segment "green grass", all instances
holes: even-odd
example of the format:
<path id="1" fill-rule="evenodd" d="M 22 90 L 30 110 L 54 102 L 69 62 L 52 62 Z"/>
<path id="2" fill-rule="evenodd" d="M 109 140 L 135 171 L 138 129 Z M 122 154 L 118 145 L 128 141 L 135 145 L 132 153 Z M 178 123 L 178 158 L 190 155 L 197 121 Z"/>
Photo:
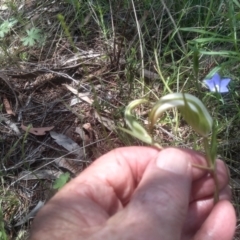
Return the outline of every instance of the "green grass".
<path id="1" fill-rule="evenodd" d="M 32 50 L 39 56 L 38 61 L 33 63 L 37 66 L 49 61 L 57 50 L 57 44 L 68 43 L 67 51 L 73 53 L 83 50 L 103 53 L 103 56 L 94 61 L 107 69 L 102 76 L 97 76 L 88 84 L 93 87 L 100 84 L 105 90 L 103 98 L 108 90 L 116 95 L 117 101 L 112 104 L 107 101 L 97 102 L 98 92 L 93 93 L 95 101 L 93 108 L 106 117 L 114 121 L 117 126 L 123 126 L 123 115 L 125 106 L 134 99 L 145 98 L 154 102 L 161 97 L 171 92 L 179 92 L 190 93 L 202 100 L 217 124 L 218 155 L 229 165 L 233 178 L 239 178 L 238 169 L 240 122 L 239 94 L 240 86 L 240 0 L 185 0 L 175 1 L 159 0 L 129 1 L 103 0 L 87 1 L 65 0 L 60 2 L 65 5 L 59 13 L 49 19 L 50 24 L 44 19 L 40 17 L 35 20 L 30 21 L 26 13 L 17 11 L 19 7 L 15 1 L 7 1 L 9 16 L 0 19 L 0 60 L 2 64 L 2 69 L 7 69 L 11 66 L 18 67 L 21 62 L 31 62 Z M 164 146 L 172 145 L 182 147 L 187 147 L 202 151 L 200 139 L 185 122 L 177 111 L 170 111 L 162 117 L 154 130 L 155 138 Z M 104 150 L 107 151 L 116 146 L 139 144 L 143 144 L 120 130 L 110 134 L 108 129 L 100 127 L 95 129 L 98 135 L 104 139 Z M 229 93 L 221 95 L 209 92 L 203 85 L 202 81 L 217 71 L 222 75 L 232 79 L 229 88 Z M 17 144 L 6 150 L 2 159 L 9 159 L 16 145 L 20 145 L 22 158 L 26 156 L 25 138 Z M 139 120 L 146 123 L 148 113 L 144 113 L 147 108 L 141 106 L 136 113 Z M 82 77 L 87 76 L 92 73 L 91 68 L 83 66 L 81 70 Z M 237 192 L 234 205 L 239 209 Z M 153 73 L 156 77 L 149 77 L 145 71 Z"/>

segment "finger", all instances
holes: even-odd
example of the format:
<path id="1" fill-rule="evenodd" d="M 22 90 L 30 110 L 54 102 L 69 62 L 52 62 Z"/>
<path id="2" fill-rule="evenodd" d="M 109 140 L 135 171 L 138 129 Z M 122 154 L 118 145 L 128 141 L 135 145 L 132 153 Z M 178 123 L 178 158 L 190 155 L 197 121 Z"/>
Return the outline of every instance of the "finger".
<path id="1" fill-rule="evenodd" d="M 119 227 L 124 228 L 127 226 L 131 226 L 131 232 L 127 239 L 129 239 L 134 236 L 135 239 L 148 239 L 148 235 L 153 239 L 178 239 L 181 234 L 182 228 L 187 214 L 192 180 L 192 175 L 191 156 L 178 149 L 164 149 L 158 155 L 157 160 L 149 164 L 130 202 L 126 208 L 109 220 L 114 226 L 120 219 L 124 219 L 124 223 Z M 174 227 L 174 231 L 172 231 L 173 225 Z"/>
<path id="2" fill-rule="evenodd" d="M 220 240 L 218 239 L 225 240 L 229 240 L 233 239 L 236 223 L 236 215 L 233 207 L 231 203 L 228 201 L 222 200 L 224 201 L 219 201 L 215 206 L 211 213 L 198 232 L 194 238 L 194 240 Z"/>
<path id="3" fill-rule="evenodd" d="M 197 200 L 199 201 L 193 201 L 189 206 L 188 214 L 187 215 L 182 234 L 182 239 L 186 240 L 188 239 L 192 239 L 195 234 L 200 228 L 207 218 L 211 212 L 215 205 L 214 203 L 214 199 L 210 196 L 208 198 Z M 230 201 L 231 197 L 231 190 L 229 186 L 226 186 L 225 188 L 220 191 L 219 198 L 221 200 L 225 200 Z"/>
<path id="4" fill-rule="evenodd" d="M 50 232 L 60 227 L 66 232 L 70 232 L 79 231 L 79 226 L 86 227 L 98 226 L 106 221 L 109 217 L 122 208 L 122 201 L 126 202 L 135 188 L 137 183 L 146 168 L 147 164 L 155 159 L 159 151 L 154 148 L 146 147 L 130 147 L 128 148 L 122 148 L 114 150 L 105 155 L 100 158 L 87 169 L 69 183 L 50 200 L 37 215 L 33 223 L 32 230 L 36 235 L 40 234 L 44 231 Z M 67 223 L 66 228 L 62 227 L 65 221 Z M 120 195 L 121 200 L 117 199 Z"/>
<path id="5" fill-rule="evenodd" d="M 63 208 L 67 203 L 71 202 L 71 206 L 79 205 L 81 200 L 86 202 L 83 205 L 86 210 L 88 205 L 91 213 L 91 205 L 95 203 L 95 211 L 100 213 L 104 219 L 120 210 L 123 206 L 127 204 L 131 197 L 133 192 L 141 179 L 146 168 L 150 162 L 155 160 L 159 151 L 154 148 L 148 147 L 127 147 L 116 149 L 101 157 L 82 173 L 63 188 L 51 201 L 51 203 L 60 204 Z M 191 162 L 196 164 L 207 165 L 204 156 L 193 151 L 179 149 L 178 151 L 182 152 L 189 158 Z M 198 179 L 207 174 L 205 170 L 193 168 L 193 174 L 192 178 L 195 180 Z M 166 151 L 176 150 L 173 148 L 169 148 Z M 101 219 L 94 218 L 98 223 Z M 89 206 L 88 202 L 89 200 L 91 204 Z"/>
<path id="6" fill-rule="evenodd" d="M 151 161 L 155 160 L 159 150 L 149 147 L 126 147 L 113 150 L 107 154 L 101 157 L 97 160 L 88 168 L 84 171 L 76 178 L 71 181 L 56 197 L 71 196 L 73 199 L 75 195 L 78 202 L 80 198 L 90 199 L 106 211 L 110 216 L 117 212 L 124 205 L 129 202 L 131 196 L 142 176 L 147 166 Z M 68 190 L 69 194 L 65 194 Z"/>
<path id="7" fill-rule="evenodd" d="M 84 219 L 80 220 L 87 226 L 96 225 L 104 221 L 118 211 L 125 205 L 126 205 L 131 197 L 133 192 L 141 179 L 149 163 L 155 160 L 159 151 L 157 149 L 149 147 L 126 147 L 117 149 L 116 149 L 101 157 L 86 170 L 68 184 L 50 200 L 40 213 L 42 216 L 54 210 L 55 214 L 70 214 L 66 211 L 73 212 L 76 217 L 84 216 Z M 188 156 L 192 163 L 206 165 L 206 162 L 204 156 L 190 150 L 179 150 Z M 200 179 L 206 172 L 206 171 L 194 168 L 193 169 L 193 179 Z M 60 209 L 66 209 L 63 213 Z M 172 147 L 166 150 L 171 151 Z M 96 217 L 92 217 L 93 211 L 95 216 Z"/>
<path id="8" fill-rule="evenodd" d="M 129 202 L 133 192 L 141 179 L 145 171 L 147 166 L 151 161 L 155 160 L 159 151 L 154 148 L 148 147 L 127 147 L 123 148 L 116 149 L 101 157 L 97 160 L 87 169 L 83 172 L 75 179 L 71 183 L 76 185 L 88 182 L 93 182 L 98 185 L 98 195 L 101 188 L 105 186 L 110 186 L 114 191 L 117 197 L 121 202 L 124 205 Z M 186 149 L 178 149 L 182 152 L 187 155 L 192 163 L 207 166 L 207 164 L 204 156 L 194 151 Z M 200 179 L 207 174 L 207 171 L 202 169 L 193 168 L 192 173 L 192 178 L 194 181 Z M 170 151 L 176 148 L 168 148 Z M 109 204 L 105 201 L 106 202 L 105 207 Z"/>
<path id="9" fill-rule="evenodd" d="M 204 175 L 193 182 L 192 192 L 191 197 L 191 201 L 196 201 L 202 198 L 205 198 L 209 196 L 212 197 L 214 193 L 216 186 L 216 184 L 210 173 L 207 170 Z M 229 179 L 227 167 L 223 161 L 217 159 L 216 164 L 216 172 L 218 181 L 218 185 L 219 191 L 220 191 L 228 185 Z"/>

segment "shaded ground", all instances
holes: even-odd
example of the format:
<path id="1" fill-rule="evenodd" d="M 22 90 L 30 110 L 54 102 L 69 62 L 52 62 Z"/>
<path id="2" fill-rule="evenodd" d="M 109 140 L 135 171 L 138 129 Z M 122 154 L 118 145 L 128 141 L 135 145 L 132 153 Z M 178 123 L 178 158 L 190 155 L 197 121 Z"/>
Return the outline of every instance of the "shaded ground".
<path id="1" fill-rule="evenodd" d="M 2 209 L 7 233 L 14 238 L 22 236 L 25 240 L 30 217 L 24 218 L 36 205 L 49 199 L 55 192 L 51 186 L 60 173 L 69 172 L 72 178 L 99 156 L 116 147 L 125 145 L 117 135 L 115 122 L 122 114 L 125 104 L 122 100 L 124 96 L 128 91 L 128 87 L 123 84 L 122 89 L 118 89 L 119 85 L 117 82 L 121 74 L 121 70 L 117 73 L 104 50 L 98 47 L 101 42 L 96 32 L 86 44 L 81 38 L 76 39 L 73 48 L 68 42 L 66 36 L 56 40 L 51 39 L 56 32 L 54 29 L 47 40 L 48 44 L 44 48 L 28 47 L 20 47 L 10 67 L 9 63 L 12 57 L 11 55 L 0 72 L 0 93 L 3 100 L 8 101 L 13 114 L 6 114 L 6 105 L 3 101 L 1 114 L 0 134 L 1 171 L 4 176 L 4 182 L 2 182 Z M 54 127 L 53 131 L 63 134 L 73 140 L 79 147 L 77 154 L 66 150 L 55 142 L 48 132 L 42 136 L 29 133 L 31 126 L 35 128 Z M 53 5 L 48 6 L 48 13 L 39 9 L 41 16 L 39 20 L 57 22 L 56 13 L 70 6 L 58 4 L 56 12 Z M 26 8 L 26 13 L 33 13 L 36 8 L 37 2 L 31 1 Z M 83 98 L 79 98 L 70 91 L 67 86 L 74 91 L 82 93 Z M 22 125 L 28 127 L 27 132 L 22 129 Z"/>

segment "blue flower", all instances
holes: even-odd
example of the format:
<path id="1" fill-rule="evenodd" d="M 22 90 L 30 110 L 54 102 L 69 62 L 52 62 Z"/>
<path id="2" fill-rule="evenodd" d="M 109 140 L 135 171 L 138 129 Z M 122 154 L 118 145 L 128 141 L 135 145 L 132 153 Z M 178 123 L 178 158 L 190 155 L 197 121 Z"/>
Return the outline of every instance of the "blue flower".
<path id="1" fill-rule="evenodd" d="M 229 83 L 232 80 L 229 78 L 224 78 L 222 79 L 220 75 L 217 73 L 215 73 L 211 79 L 206 79 L 203 81 L 205 85 L 209 88 L 211 92 L 215 92 L 224 93 L 228 92 L 229 90 L 227 87 Z"/>

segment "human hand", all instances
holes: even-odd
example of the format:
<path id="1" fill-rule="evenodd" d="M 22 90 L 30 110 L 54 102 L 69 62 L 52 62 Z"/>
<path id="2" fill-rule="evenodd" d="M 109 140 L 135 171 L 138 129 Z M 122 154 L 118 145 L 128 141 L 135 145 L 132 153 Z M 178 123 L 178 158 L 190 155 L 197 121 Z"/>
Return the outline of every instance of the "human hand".
<path id="1" fill-rule="evenodd" d="M 37 215 L 33 223 L 30 236 L 30 240 L 75 239 L 110 240 L 127 239 L 153 240 L 157 239 L 172 240 L 180 239 L 229 240 L 233 237 L 236 221 L 235 212 L 229 201 L 231 193 L 228 184 L 228 173 L 223 161 L 217 160 L 217 173 L 220 191 L 220 200 L 215 206 L 213 201 L 214 181 L 205 170 L 192 168 L 191 163 L 206 165 L 206 161 L 202 155 L 193 151 L 173 148 L 168 148 L 160 151 L 150 147 L 126 147 L 114 150 L 101 157 L 69 183 L 50 200 Z"/>

